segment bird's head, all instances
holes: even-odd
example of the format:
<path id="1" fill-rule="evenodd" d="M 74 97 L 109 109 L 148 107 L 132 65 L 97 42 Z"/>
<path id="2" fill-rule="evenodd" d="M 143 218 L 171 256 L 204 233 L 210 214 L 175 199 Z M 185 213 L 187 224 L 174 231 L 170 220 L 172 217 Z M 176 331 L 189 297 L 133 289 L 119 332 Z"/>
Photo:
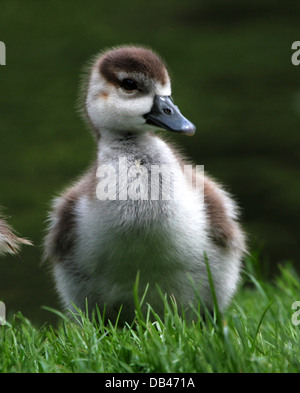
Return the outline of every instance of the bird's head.
<path id="1" fill-rule="evenodd" d="M 195 126 L 181 114 L 171 97 L 171 86 L 169 74 L 164 63 L 155 53 L 150 50 L 139 47 L 121 47 L 104 52 L 98 57 L 92 66 L 85 95 L 85 107 L 87 115 L 97 133 L 108 132 L 115 132 L 119 133 L 133 132 L 138 133 L 159 128 L 192 136 L 195 132 Z"/>

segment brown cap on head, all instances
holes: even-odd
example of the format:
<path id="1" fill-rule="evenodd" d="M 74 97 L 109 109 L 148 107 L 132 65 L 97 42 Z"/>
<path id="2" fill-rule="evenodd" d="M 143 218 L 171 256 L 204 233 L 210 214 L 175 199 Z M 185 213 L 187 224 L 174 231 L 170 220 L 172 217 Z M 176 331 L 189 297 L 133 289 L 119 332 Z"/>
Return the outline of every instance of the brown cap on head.
<path id="1" fill-rule="evenodd" d="M 129 73 L 134 72 L 139 72 L 159 82 L 164 86 L 168 80 L 168 74 L 164 63 L 157 55 L 150 50 L 137 47 L 121 47 L 119 48 L 110 50 L 102 56 L 99 65 L 99 70 L 104 77 L 110 82 L 116 84 L 120 83 L 115 73 L 120 71 L 124 71 Z"/>

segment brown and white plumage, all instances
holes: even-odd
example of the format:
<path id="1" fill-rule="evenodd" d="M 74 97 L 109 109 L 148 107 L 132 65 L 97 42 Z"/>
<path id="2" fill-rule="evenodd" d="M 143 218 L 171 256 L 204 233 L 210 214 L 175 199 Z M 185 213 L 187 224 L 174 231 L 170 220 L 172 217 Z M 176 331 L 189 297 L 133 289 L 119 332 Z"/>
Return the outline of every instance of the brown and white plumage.
<path id="1" fill-rule="evenodd" d="M 192 135 L 195 131 L 193 124 L 183 117 L 172 101 L 169 74 L 162 60 L 150 50 L 137 47 L 122 47 L 105 52 L 98 57 L 91 68 L 84 96 L 84 111 L 97 137 L 98 151 L 95 162 L 83 177 L 55 199 L 50 216 L 50 223 L 45 241 L 45 257 L 52 261 L 56 287 L 65 308 L 72 308 L 72 303 L 84 309 L 86 298 L 91 309 L 97 304 L 101 310 L 106 309 L 106 317 L 114 321 L 122 305 L 121 321 L 130 321 L 134 316 L 133 288 L 139 272 L 139 289 L 141 296 L 148 287 L 145 303 L 150 303 L 158 313 L 163 314 L 162 301 L 156 285 L 165 293 L 174 297 L 181 308 L 187 309 L 200 299 L 213 309 L 213 300 L 205 261 L 206 255 L 209 261 L 220 309 L 224 310 L 235 292 L 239 278 L 242 257 L 245 251 L 244 235 L 239 225 L 237 208 L 235 203 L 227 192 L 208 176 L 194 173 L 194 182 L 202 177 L 204 190 L 195 190 L 183 170 L 184 161 L 176 149 L 153 132 L 159 128 L 184 134 Z M 120 197 L 128 194 L 134 181 L 124 186 L 121 175 L 120 158 L 126 161 L 125 178 L 133 167 L 139 174 L 138 194 L 149 185 L 148 174 L 153 167 L 160 167 L 162 179 L 170 168 L 172 172 L 172 190 L 181 190 L 175 199 L 165 200 L 159 193 L 160 183 L 152 187 L 159 197 L 153 200 Z M 107 174 L 109 194 L 107 200 L 100 200 L 97 194 L 102 168 L 113 168 L 119 176 L 118 189 L 110 186 L 115 180 L 114 174 Z"/>
<path id="2" fill-rule="evenodd" d="M 3 218 L 0 218 L 0 255 L 6 254 L 6 253 L 15 255 L 19 252 L 22 245 L 32 245 L 32 243 L 28 240 L 19 237 L 15 235 L 12 229 Z"/>

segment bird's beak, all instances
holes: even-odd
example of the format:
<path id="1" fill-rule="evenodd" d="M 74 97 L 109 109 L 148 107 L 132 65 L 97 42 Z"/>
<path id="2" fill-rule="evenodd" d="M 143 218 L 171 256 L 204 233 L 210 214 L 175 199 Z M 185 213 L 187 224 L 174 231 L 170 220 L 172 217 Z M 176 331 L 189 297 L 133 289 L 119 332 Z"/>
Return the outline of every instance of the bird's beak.
<path id="1" fill-rule="evenodd" d="M 178 108 L 173 102 L 171 96 L 161 96 L 155 95 L 154 102 L 151 111 L 143 117 L 146 119 L 146 123 L 157 126 L 166 130 L 192 136 L 195 133 L 196 129 L 195 125 L 193 124 L 187 119 L 182 115 Z"/>

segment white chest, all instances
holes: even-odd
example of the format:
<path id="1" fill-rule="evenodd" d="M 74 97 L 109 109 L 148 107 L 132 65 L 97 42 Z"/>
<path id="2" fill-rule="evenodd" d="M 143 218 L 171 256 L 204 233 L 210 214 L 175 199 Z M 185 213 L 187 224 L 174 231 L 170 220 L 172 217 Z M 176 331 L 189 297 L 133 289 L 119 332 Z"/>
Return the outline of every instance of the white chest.
<path id="1" fill-rule="evenodd" d="M 192 274 L 199 274 L 199 262 L 203 255 L 206 238 L 206 220 L 201 195 L 196 193 L 187 182 L 179 164 L 168 149 L 151 152 L 151 145 L 146 152 L 140 150 L 117 152 L 113 157 L 113 151 L 105 152 L 100 161 L 106 166 L 111 164 L 112 170 L 104 174 L 106 168 L 98 169 L 99 179 L 105 179 L 107 186 L 101 188 L 108 199 L 102 200 L 81 199 L 79 209 L 79 241 L 77 250 L 78 256 L 77 260 L 82 261 L 87 274 L 104 277 L 115 285 L 132 285 L 139 271 L 143 281 L 148 282 L 159 283 L 165 287 L 176 286 L 182 276 L 188 271 Z M 155 171 L 160 170 L 159 180 L 151 178 L 153 166 Z M 120 169 L 120 158 L 127 161 L 128 169 Z"/>

